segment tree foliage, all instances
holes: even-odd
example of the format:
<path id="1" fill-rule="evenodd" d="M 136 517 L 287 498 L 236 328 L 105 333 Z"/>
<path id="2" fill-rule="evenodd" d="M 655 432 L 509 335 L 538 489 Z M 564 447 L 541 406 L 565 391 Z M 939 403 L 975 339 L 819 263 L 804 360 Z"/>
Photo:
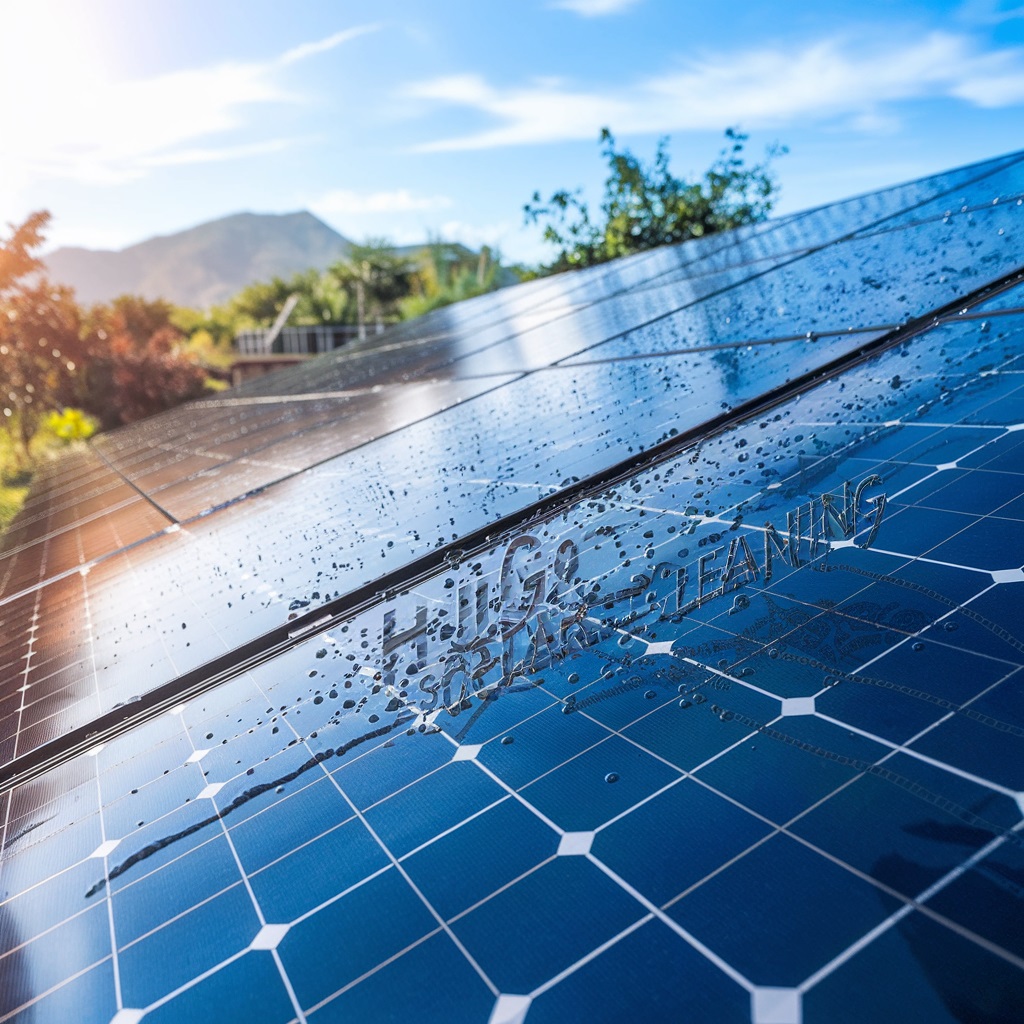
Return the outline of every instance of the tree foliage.
<path id="1" fill-rule="evenodd" d="M 182 351 L 182 336 L 172 328 L 163 328 L 153 334 L 144 345 L 133 344 L 125 334 L 114 338 L 105 361 L 110 368 L 111 382 L 111 406 L 118 423 L 128 423 L 174 407 L 183 402 L 201 397 L 206 391 L 206 372 Z"/>
<path id="2" fill-rule="evenodd" d="M 344 260 L 337 262 L 330 267 L 328 273 L 350 297 L 348 308 L 354 316 L 349 318 L 353 322 L 375 320 L 382 323 L 400 320 L 400 301 L 411 293 L 416 268 L 414 261 L 396 251 L 385 238 L 372 238 L 361 244 L 353 246 Z"/>
<path id="3" fill-rule="evenodd" d="M 290 295 L 298 295 L 298 302 L 288 322 L 297 325 L 311 325 L 342 322 L 350 299 L 332 276 L 311 269 L 296 273 L 287 279 L 276 276 L 267 282 L 257 282 L 244 288 L 222 308 L 227 319 L 237 330 L 270 326 Z"/>
<path id="4" fill-rule="evenodd" d="M 87 439 L 94 434 L 99 425 L 98 420 L 79 409 L 68 407 L 59 412 L 55 410 L 49 413 L 45 422 L 46 429 L 59 439 L 70 442 Z"/>
<path id="5" fill-rule="evenodd" d="M 16 286 L 22 278 L 41 268 L 41 263 L 33 251 L 41 245 L 44 237 L 43 233 L 50 219 L 50 214 L 46 211 L 37 211 L 29 216 L 23 225 L 18 226 L 8 225 L 11 229 L 10 237 L 5 241 L 0 242 L 0 297 Z"/>
<path id="6" fill-rule="evenodd" d="M 447 243 L 438 238 L 431 238 L 426 247 L 419 252 L 411 292 L 401 303 L 402 317 L 411 318 L 443 306 L 492 291 L 501 286 L 503 274 L 510 272 L 502 266 L 501 256 L 485 244 L 476 255 L 459 244 Z"/>
<path id="7" fill-rule="evenodd" d="M 71 400 L 74 394 L 75 372 L 81 366 L 84 350 L 81 335 L 81 315 L 70 290 L 50 284 L 40 273 L 41 264 L 34 251 L 41 245 L 50 214 L 41 211 L 33 214 L 20 226 L 12 226 L 9 238 L 0 241 L 0 379 L 3 385 L 0 406 L 4 425 L 20 443 L 24 453 L 40 420 L 48 411 Z"/>
<path id="8" fill-rule="evenodd" d="M 538 191 L 524 207 L 526 223 L 544 222 L 544 240 L 559 248 L 555 260 L 545 268 L 548 273 L 589 266 L 634 253 L 763 220 L 770 212 L 778 189 L 770 162 L 786 151 L 784 147 L 770 146 L 762 163 L 748 165 L 743 153 L 748 136 L 731 127 L 725 131 L 726 145 L 702 178 L 693 182 L 674 176 L 669 169 L 668 137 L 659 140 L 653 163 L 649 167 L 627 149 L 617 150 L 615 140 L 608 128 L 601 129 L 600 141 L 609 170 L 599 216 L 593 217 L 580 191 L 558 190 L 545 202 Z"/>
<path id="9" fill-rule="evenodd" d="M 0 409 L 4 423 L 27 457 L 29 441 L 50 412 L 76 406 L 97 417 L 106 428 L 125 423 L 203 394 L 207 375 L 185 349 L 185 335 L 173 324 L 173 306 L 128 295 L 83 311 L 67 287 L 54 285 L 45 278 L 37 253 L 50 215 L 36 212 L 0 243 L 0 378 L 3 382 Z"/>

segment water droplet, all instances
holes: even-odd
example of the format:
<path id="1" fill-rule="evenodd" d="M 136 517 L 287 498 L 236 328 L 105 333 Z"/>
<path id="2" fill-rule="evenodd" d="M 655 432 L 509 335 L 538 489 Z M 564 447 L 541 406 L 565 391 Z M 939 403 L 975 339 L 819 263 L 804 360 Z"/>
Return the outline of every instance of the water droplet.
<path id="1" fill-rule="evenodd" d="M 605 783 L 616 783 L 619 779 L 619 774 L 612 772 L 606 774 L 605 779 Z"/>
<path id="2" fill-rule="evenodd" d="M 511 735 L 505 735 L 501 740 L 501 745 L 511 745 L 514 741 L 514 737 Z"/>

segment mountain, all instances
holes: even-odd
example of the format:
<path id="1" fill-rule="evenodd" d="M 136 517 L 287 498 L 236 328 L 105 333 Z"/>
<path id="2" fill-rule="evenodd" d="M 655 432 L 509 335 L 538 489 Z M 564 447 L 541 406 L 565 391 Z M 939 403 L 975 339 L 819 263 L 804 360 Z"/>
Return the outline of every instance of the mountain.
<path id="1" fill-rule="evenodd" d="M 170 235 L 155 237 L 118 251 L 65 247 L 56 250 L 45 259 L 51 279 L 73 287 L 80 303 L 101 302 L 127 293 L 168 300 L 179 305 L 203 308 L 225 301 L 248 284 L 310 268 L 323 269 L 347 253 L 352 243 L 306 210 L 285 215 L 238 213 Z"/>

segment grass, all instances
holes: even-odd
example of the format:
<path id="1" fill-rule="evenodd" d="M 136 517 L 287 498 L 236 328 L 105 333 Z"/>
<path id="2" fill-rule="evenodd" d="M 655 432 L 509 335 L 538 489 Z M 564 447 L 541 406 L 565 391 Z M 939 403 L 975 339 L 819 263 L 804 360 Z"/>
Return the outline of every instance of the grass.
<path id="1" fill-rule="evenodd" d="M 20 509 L 30 489 L 28 485 L 12 485 L 0 484 L 0 536 L 4 533 Z"/>
<path id="2" fill-rule="evenodd" d="M 4 534 L 20 509 L 30 489 L 32 469 L 19 449 L 10 430 L 0 426 L 0 537 Z"/>
<path id="3" fill-rule="evenodd" d="M 52 423 L 44 422 L 31 439 L 28 452 L 24 453 L 12 432 L 14 426 L 0 425 L 0 538 L 4 534 L 20 510 L 29 492 L 35 468 L 45 461 L 55 458 L 70 446 L 82 442 L 60 436 L 55 429 L 60 427 L 63 421 L 59 418 Z"/>

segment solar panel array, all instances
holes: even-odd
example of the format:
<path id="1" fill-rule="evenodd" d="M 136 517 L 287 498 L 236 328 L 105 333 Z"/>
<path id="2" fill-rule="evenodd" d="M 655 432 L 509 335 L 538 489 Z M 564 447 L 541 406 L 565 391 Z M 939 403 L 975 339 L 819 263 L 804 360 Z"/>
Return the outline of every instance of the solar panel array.
<path id="1" fill-rule="evenodd" d="M 754 1022 L 1015 1021 L 1024 1018 L 1024 690 L 1024 153 L 798 215 L 507 290 L 433 313 L 362 343 L 102 437 L 43 474 L 0 549 L 0 787 L 0 1021 L 164 1022 L 674 1020 Z"/>

